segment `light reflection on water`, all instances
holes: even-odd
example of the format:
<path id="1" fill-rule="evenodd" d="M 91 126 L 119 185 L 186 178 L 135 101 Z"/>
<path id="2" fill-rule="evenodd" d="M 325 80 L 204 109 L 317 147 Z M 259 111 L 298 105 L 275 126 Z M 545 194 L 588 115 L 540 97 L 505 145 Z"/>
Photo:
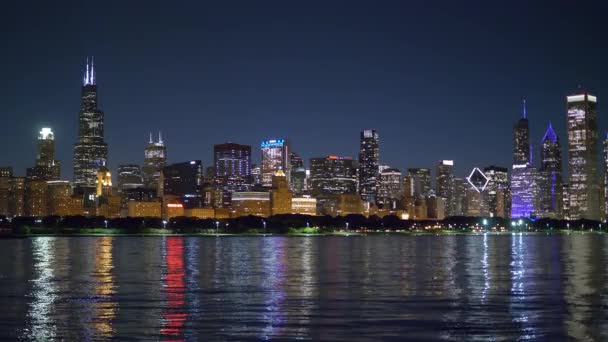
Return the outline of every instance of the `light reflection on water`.
<path id="1" fill-rule="evenodd" d="M 23 240 L 0 240 L 0 306 L 0 338 L 42 341 L 146 338 L 153 340 L 256 340 L 264 339 L 355 340 L 459 340 L 466 341 L 557 340 L 608 341 L 608 239 L 603 235 L 515 235 L 440 236 L 296 237 L 250 237 L 214 238 L 178 237 L 144 238 L 112 237 L 84 238 L 42 237 Z"/>

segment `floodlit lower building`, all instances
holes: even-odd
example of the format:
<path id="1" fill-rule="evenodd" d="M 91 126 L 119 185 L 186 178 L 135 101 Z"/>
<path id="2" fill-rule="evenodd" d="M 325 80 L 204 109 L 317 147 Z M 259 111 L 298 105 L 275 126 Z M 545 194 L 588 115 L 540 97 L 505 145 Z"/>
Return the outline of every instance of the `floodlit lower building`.
<path id="1" fill-rule="evenodd" d="M 33 216 L 40 217 L 48 215 L 48 207 L 47 182 L 42 180 L 36 180 L 28 179 L 25 183 L 25 216 Z"/>
<path id="2" fill-rule="evenodd" d="M 291 214 L 316 215 L 317 213 L 317 199 L 309 196 L 302 197 L 296 197 L 292 198 L 291 206 Z"/>
<path id="3" fill-rule="evenodd" d="M 197 218 L 202 219 L 211 219 L 215 218 L 215 209 L 213 208 L 192 208 L 188 209 L 184 209 L 184 216 Z"/>
<path id="4" fill-rule="evenodd" d="M 161 202 L 157 201 L 128 201 L 128 217 L 161 217 L 162 213 L 162 206 Z"/>
<path id="5" fill-rule="evenodd" d="M 258 192 L 250 191 L 248 192 L 233 192 L 231 202 L 232 209 L 231 216 L 234 217 L 246 216 L 250 215 L 257 216 L 266 217 L 270 216 L 271 207 L 270 206 L 270 192 Z"/>
<path id="6" fill-rule="evenodd" d="M 293 195 L 289 188 L 289 185 L 285 174 L 281 169 L 272 177 L 272 188 L 270 192 L 271 202 L 271 214 L 274 215 L 287 214 L 291 213 L 292 205 L 292 199 Z"/>

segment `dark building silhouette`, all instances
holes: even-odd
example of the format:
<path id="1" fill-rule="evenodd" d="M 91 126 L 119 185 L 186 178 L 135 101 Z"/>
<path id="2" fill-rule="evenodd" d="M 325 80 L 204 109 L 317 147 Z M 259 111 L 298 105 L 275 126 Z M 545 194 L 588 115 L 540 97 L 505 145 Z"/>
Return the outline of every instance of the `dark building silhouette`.
<path id="1" fill-rule="evenodd" d="M 541 162 L 539 172 L 539 216 L 555 218 L 562 218 L 563 204 L 562 166 L 561 155 L 561 149 L 558 136 L 553 129 L 550 123 L 541 141 Z"/>
<path id="2" fill-rule="evenodd" d="M 202 207 L 202 188 L 203 170 L 201 160 L 192 161 L 177 163 L 166 166 L 162 169 L 163 189 L 164 196 L 176 196 L 183 204 L 184 208 L 197 208 Z"/>
<path id="3" fill-rule="evenodd" d="M 374 130 L 363 130 L 360 135 L 359 169 L 359 191 L 361 198 L 365 201 L 375 203 L 378 190 L 379 157 L 379 134 Z"/>
<path id="4" fill-rule="evenodd" d="M 251 146 L 232 143 L 218 144 L 214 146 L 214 174 L 213 178 L 218 198 L 217 205 L 223 207 L 230 207 L 231 194 L 235 192 L 250 191 L 252 182 L 251 171 Z"/>

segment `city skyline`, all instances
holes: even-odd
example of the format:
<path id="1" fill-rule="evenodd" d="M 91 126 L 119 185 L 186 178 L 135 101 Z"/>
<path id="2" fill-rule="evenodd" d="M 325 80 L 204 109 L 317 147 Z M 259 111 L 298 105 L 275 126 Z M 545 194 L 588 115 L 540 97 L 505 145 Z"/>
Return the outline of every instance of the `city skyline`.
<path id="1" fill-rule="evenodd" d="M 146 143 L 148 131 L 164 131 L 171 162 L 202 159 L 203 165 L 212 165 L 214 144 L 230 141 L 251 146 L 274 136 L 287 137 L 304 160 L 331 154 L 357 158 L 359 130 L 375 129 L 381 134 L 381 163 L 403 170 L 409 167 L 433 168 L 437 160 L 454 160 L 456 176 L 464 177 L 473 166 L 510 165 L 511 133 L 497 128 L 510 126 L 519 115 L 521 98 L 527 97 L 532 142 L 538 144 L 550 120 L 559 136 L 565 137 L 564 97 L 573 93 L 580 83 L 599 98 L 599 132 L 605 131 L 601 100 L 608 91 L 600 82 L 607 73 L 601 62 L 605 53 L 590 41 L 599 41 L 593 14 L 571 6 L 517 8 L 517 19 L 499 19 L 504 28 L 490 21 L 502 18 L 483 5 L 466 15 L 473 20 L 470 25 L 452 20 L 453 33 L 415 30 L 417 20 L 429 19 L 428 27 L 445 18 L 441 15 L 416 19 L 407 5 L 389 4 L 381 8 L 356 5 L 344 9 L 341 21 L 333 24 L 327 19 L 343 7 L 331 4 L 315 24 L 303 20 L 315 6 L 299 8 L 297 13 L 278 3 L 267 15 L 283 16 L 276 29 L 247 16 L 268 10 L 245 4 L 232 14 L 220 4 L 210 8 L 226 22 L 220 22 L 206 14 L 194 22 L 194 16 L 169 8 L 168 17 L 184 16 L 183 38 L 168 42 L 149 7 L 141 9 L 142 22 L 137 32 L 148 32 L 149 41 L 134 41 L 132 35 L 122 36 L 135 8 L 129 7 L 116 18 L 115 29 L 98 24 L 109 9 L 76 6 L 62 27 L 52 15 L 41 18 L 41 25 L 58 28 L 55 34 L 42 32 L 43 47 L 52 44 L 67 53 L 49 53 L 41 59 L 28 42 L 33 38 L 29 30 L 21 30 L 8 42 L 2 87 L 9 90 L 1 95 L 0 108 L 11 131 L 1 138 L 2 146 L 17 145 L 15 149 L 2 152 L 1 165 L 13 165 L 19 175 L 31 164 L 26 156 L 34 153 L 37 128 L 52 127 L 56 136 L 57 159 L 63 162 L 62 178 L 71 179 L 70 148 L 76 139 L 78 103 L 74 100 L 86 55 L 95 55 L 101 108 L 106 114 L 106 140 L 109 146 L 109 167 L 141 161 L 141 146 Z M 578 30 L 569 34 L 559 20 L 566 11 Z M 455 4 L 438 7 L 437 13 L 463 13 Z M 90 25 L 81 33 L 80 13 L 89 13 Z M 542 26 L 534 20 L 541 12 L 545 20 Z M 454 131 L 459 137 L 457 145 L 450 142 Z M 200 34 L 200 44 L 186 44 Z M 11 4 L 20 19 L 20 4 Z M 550 30 L 557 38 L 543 39 Z M 247 47 L 259 46 L 255 56 Z M 518 40 L 524 32 L 533 39 Z M 123 51 L 126 41 L 133 49 Z M 357 23 L 362 30 L 349 30 Z M 283 29 L 284 33 L 262 34 Z M 232 122 L 246 123 L 233 128 Z M 571 42 L 565 50 L 563 40 Z M 485 32 L 477 29 L 489 25 Z"/>

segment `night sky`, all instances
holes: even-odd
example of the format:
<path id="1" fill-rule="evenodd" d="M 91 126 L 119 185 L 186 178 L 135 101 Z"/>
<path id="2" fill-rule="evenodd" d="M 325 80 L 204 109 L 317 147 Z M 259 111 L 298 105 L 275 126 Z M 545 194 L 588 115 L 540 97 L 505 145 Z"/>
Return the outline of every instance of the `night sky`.
<path id="1" fill-rule="evenodd" d="M 104 112 L 111 169 L 122 163 L 142 163 L 148 132 L 162 130 L 171 163 L 201 158 L 205 167 L 212 164 L 213 144 L 229 141 L 253 145 L 254 162 L 260 159 L 259 144 L 263 139 L 288 138 L 295 150 L 305 158 L 335 154 L 357 158 L 360 130 L 370 128 L 379 130 L 381 163 L 399 168 L 434 167 L 438 159 L 455 159 L 458 176 L 465 176 L 473 166 L 510 166 L 512 158 L 512 125 L 521 115 L 521 99 L 526 97 L 535 154 L 548 123 L 552 121 L 565 150 L 565 96 L 575 91 L 580 83 L 598 97 L 600 128 L 608 127 L 603 103 L 608 97 L 608 41 L 605 36 L 608 7 L 605 2 L 551 1 L 506 1 L 502 2 L 432 1 L 260 1 L 193 2 L 80 1 L 58 5 L 50 1 L 11 1 L 0 8 L 0 116 L 3 129 L 0 138 L 0 165 L 14 166 L 18 176 L 35 163 L 37 132 L 44 126 L 52 127 L 56 135 L 57 158 L 62 161 L 62 179 L 72 178 L 73 145 L 76 141 L 80 91 L 86 56 L 95 55 L 100 106 Z"/>

